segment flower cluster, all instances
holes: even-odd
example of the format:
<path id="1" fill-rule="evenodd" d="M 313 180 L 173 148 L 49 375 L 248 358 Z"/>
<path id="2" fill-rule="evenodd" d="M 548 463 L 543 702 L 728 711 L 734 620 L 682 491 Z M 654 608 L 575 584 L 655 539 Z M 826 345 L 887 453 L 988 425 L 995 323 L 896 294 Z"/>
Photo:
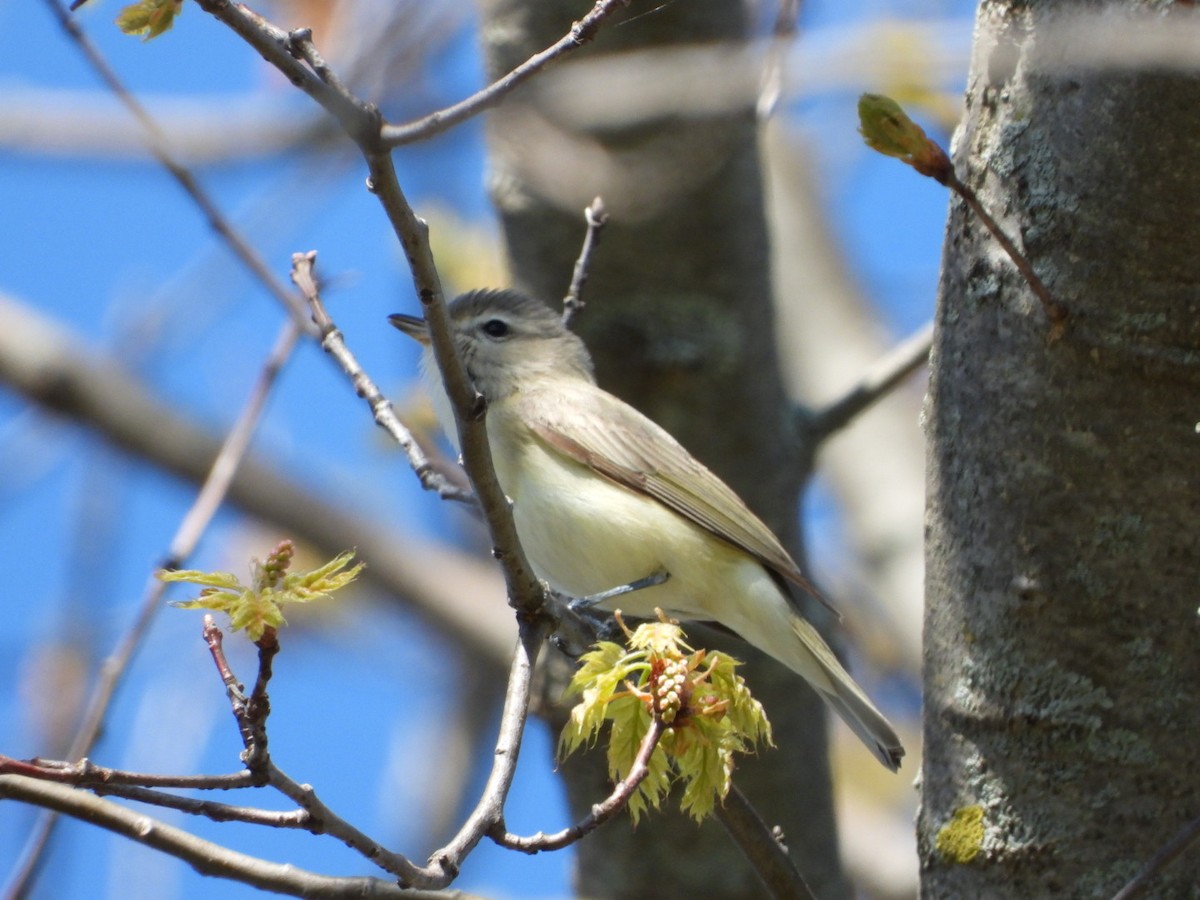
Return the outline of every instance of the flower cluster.
<path id="1" fill-rule="evenodd" d="M 734 753 L 750 751 L 759 743 L 771 743 L 770 725 L 762 708 L 736 672 L 737 661 L 724 654 L 691 649 L 677 623 L 665 619 L 643 624 L 629 635 L 628 648 L 604 641 L 584 657 L 567 693 L 581 695 L 560 738 L 559 756 L 566 756 L 597 736 L 606 721 L 611 724 L 607 753 L 609 774 L 616 781 L 626 777 L 653 720 L 667 726 L 648 763 L 649 773 L 630 800 L 629 809 L 635 821 L 648 806 L 658 808 L 674 781 L 682 783 L 681 809 L 699 821 L 706 817 L 730 789 Z"/>

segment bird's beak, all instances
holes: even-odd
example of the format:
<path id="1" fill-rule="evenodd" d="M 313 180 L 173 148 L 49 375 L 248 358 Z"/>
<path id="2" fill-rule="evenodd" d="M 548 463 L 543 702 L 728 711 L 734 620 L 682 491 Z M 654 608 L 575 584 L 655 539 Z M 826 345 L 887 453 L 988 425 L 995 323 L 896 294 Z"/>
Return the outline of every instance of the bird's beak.
<path id="1" fill-rule="evenodd" d="M 395 327 L 411 338 L 416 340 L 423 345 L 428 346 L 430 342 L 428 326 L 424 319 L 404 314 L 393 314 L 388 317 L 389 322 Z"/>

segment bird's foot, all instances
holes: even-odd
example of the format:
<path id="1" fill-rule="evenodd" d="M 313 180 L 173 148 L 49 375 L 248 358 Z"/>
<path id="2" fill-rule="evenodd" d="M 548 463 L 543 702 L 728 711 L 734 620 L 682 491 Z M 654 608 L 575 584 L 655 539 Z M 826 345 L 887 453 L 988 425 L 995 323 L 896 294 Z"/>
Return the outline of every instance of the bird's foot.
<path id="1" fill-rule="evenodd" d="M 568 605 L 571 610 L 576 611 L 590 609 L 611 599 L 647 588 L 663 584 L 669 579 L 670 573 L 663 569 L 659 569 L 650 575 L 632 582 L 618 586 L 596 594 L 572 599 Z"/>

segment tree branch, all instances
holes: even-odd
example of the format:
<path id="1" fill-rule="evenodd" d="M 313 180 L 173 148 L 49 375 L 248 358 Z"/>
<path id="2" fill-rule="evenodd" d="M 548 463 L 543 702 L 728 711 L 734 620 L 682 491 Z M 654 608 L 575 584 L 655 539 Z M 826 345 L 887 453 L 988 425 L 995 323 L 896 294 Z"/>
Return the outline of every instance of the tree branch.
<path id="1" fill-rule="evenodd" d="M 514 776 L 525 724 L 528 714 L 533 669 L 545 637 L 548 626 L 546 619 L 522 620 L 521 633 L 513 659 L 491 773 L 476 807 L 455 837 L 445 846 L 431 855 L 429 865 L 408 883 L 418 887 L 442 888 L 456 877 L 463 861 L 485 835 L 493 831 L 503 820 L 504 804 Z"/>
<path id="2" fill-rule="evenodd" d="M 300 324 L 290 318 L 283 326 L 236 421 L 228 433 L 195 500 L 184 517 L 159 568 L 178 568 L 192 553 L 228 492 L 238 469 L 244 458 L 271 391 L 283 366 L 290 357 L 300 333 Z M 166 585 L 152 575 L 147 584 L 141 605 L 133 623 L 101 667 L 98 682 L 92 693 L 82 721 L 67 755 L 69 759 L 81 759 L 91 750 L 100 734 L 108 709 L 126 671 L 159 610 Z M 26 843 L 7 889 L 15 896 L 23 895 L 35 876 L 57 819 L 52 813 L 39 818 Z M 60 9 L 54 0 L 50 4 Z"/>
<path id="3" fill-rule="evenodd" d="M 250 699 L 245 696 L 242 685 L 232 671 L 224 654 L 222 633 L 213 623 L 211 616 L 206 615 L 203 634 L 226 691 L 245 749 L 242 757 L 259 784 L 268 784 L 297 804 L 305 814 L 299 825 L 316 834 L 330 834 L 375 864 L 408 883 L 418 877 L 421 870 L 403 855 L 392 852 L 335 813 L 320 800 L 312 787 L 295 781 L 275 765 L 269 754 L 265 720 L 271 708 L 266 690 L 273 658 L 278 649 L 277 636 L 265 634 L 259 641 L 259 673 Z"/>
<path id="4" fill-rule="evenodd" d="M 380 136 L 386 145 L 393 148 L 438 134 L 496 105 L 512 91 L 553 62 L 590 41 L 603 23 L 615 10 L 628 6 L 631 0 L 597 0 L 591 11 L 572 25 L 570 31 L 547 49 L 531 57 L 504 76 L 465 100 L 405 125 L 384 125 Z"/>
<path id="5" fill-rule="evenodd" d="M 254 786 L 254 775 L 247 770 L 231 774 L 180 776 L 129 772 L 95 765 L 87 758 L 74 762 L 42 759 L 18 760 L 0 754 L 0 774 L 18 774 L 69 785 L 97 789 L 112 786 L 128 786 L 209 790 L 226 790 Z"/>
<path id="6" fill-rule="evenodd" d="M 574 318 L 586 305 L 581 296 L 588 277 L 592 255 L 599 242 L 600 236 L 608 221 L 608 214 L 601 197 L 597 196 L 584 211 L 587 229 L 579 256 L 574 265 L 572 277 L 568 290 L 563 302 L 563 324 L 569 326 Z"/>
<path id="7" fill-rule="evenodd" d="M 186 862 L 201 874 L 229 879 L 264 890 L 307 898 L 392 898 L 396 900 L 471 900 L 471 896 L 460 892 L 415 891 L 402 888 L 393 883 L 372 877 L 331 877 L 304 870 L 290 864 L 277 864 L 234 851 L 81 790 L 19 775 L 0 775 L 0 797 L 44 807 L 106 829 Z"/>
<path id="8" fill-rule="evenodd" d="M 741 791 L 734 784 L 722 803 L 716 807 L 716 815 L 774 897 L 792 900 L 816 900 L 814 896 L 785 849 Z"/>
<path id="9" fill-rule="evenodd" d="M 368 404 L 376 423 L 386 431 L 404 451 L 411 467 L 425 489 L 436 493 L 444 499 L 457 501 L 474 506 L 475 500 L 473 492 L 453 483 L 432 464 L 409 430 L 398 418 L 392 405 L 365 371 L 346 344 L 343 336 L 329 315 L 321 298 L 315 273 L 316 250 L 292 255 L 292 278 L 307 300 L 321 335 L 321 346 L 338 364 L 353 384 L 356 394 Z"/>
<path id="10" fill-rule="evenodd" d="M 420 540 L 397 530 L 391 523 L 364 519 L 362 512 L 326 501 L 301 482 L 281 477 L 278 466 L 250 455 L 232 478 L 228 499 L 239 508 L 327 551 L 331 555 L 351 545 L 371 564 L 362 578 L 388 594 L 407 599 L 426 621 L 431 622 L 495 672 L 502 674 L 511 658 L 513 628 L 511 618 L 500 601 L 501 589 L 494 568 L 471 555 Z M 52 321 L 0 294 L 0 380 L 41 406 L 95 430 L 117 447 L 189 480 L 203 480 L 220 448 L 221 440 L 148 393 L 145 387 L 123 371 L 113 359 L 96 355 Z"/>
<path id="11" fill-rule="evenodd" d="M 312 327 L 301 300 L 282 283 L 248 243 L 243 239 L 189 169 L 175 158 L 169 149 L 167 139 L 152 116 L 129 91 L 95 46 L 91 43 L 77 22 L 58 0 L 45 0 L 46 5 L 65 33 L 75 44 L 97 75 L 137 121 L 144 131 L 147 147 L 156 160 L 164 167 L 196 205 L 212 229 L 226 245 L 234 256 L 268 292 L 280 302 L 300 328 L 311 331 Z"/>
<path id="12" fill-rule="evenodd" d="M 357 144 L 369 168 L 368 187 L 378 198 L 405 253 L 430 330 L 431 342 L 456 418 L 464 466 L 474 486 L 493 542 L 493 555 L 500 561 L 505 575 L 510 604 L 524 615 L 536 615 L 544 604 L 544 593 L 519 544 L 509 505 L 495 477 L 481 408 L 453 340 L 440 282 L 429 244 L 427 224 L 415 215 L 397 180 L 389 149 L 380 138 L 381 119 L 376 109 L 352 96 L 323 61 L 306 29 L 287 33 L 241 4 L 219 0 L 196 0 L 203 9 L 225 23 L 338 120 L 349 137 Z"/>
<path id="13" fill-rule="evenodd" d="M 1200 817 L 1197 817 L 1182 828 L 1163 849 L 1144 865 L 1134 878 L 1113 896 L 1112 900 L 1132 900 L 1144 896 L 1155 877 L 1180 856 L 1194 843 L 1200 838 Z"/>
<path id="14" fill-rule="evenodd" d="M 1033 269 L 1029 261 L 982 204 L 974 190 L 959 179 L 953 169 L 949 167 L 947 177 L 943 182 L 963 199 L 968 206 L 983 223 L 1011 260 L 1039 300 L 1051 325 L 1051 336 L 1056 339 L 1065 327 L 1069 312 L 1065 304 L 1058 300 Z"/>
<path id="15" fill-rule="evenodd" d="M 865 372 L 858 383 L 841 397 L 820 410 L 802 415 L 807 418 L 805 429 L 817 445 L 847 425 L 928 361 L 933 334 L 933 322 L 928 322 L 894 347 Z"/>
<path id="16" fill-rule="evenodd" d="M 562 849 L 578 841 L 612 818 L 624 808 L 638 787 L 649 773 L 648 763 L 666 727 L 659 716 L 655 716 L 641 743 L 628 773 L 615 787 L 607 798 L 594 806 L 589 814 L 578 822 L 550 836 L 540 832 L 533 835 L 524 837 L 508 833 L 501 820 L 490 836 L 500 846 L 530 854 Z"/>

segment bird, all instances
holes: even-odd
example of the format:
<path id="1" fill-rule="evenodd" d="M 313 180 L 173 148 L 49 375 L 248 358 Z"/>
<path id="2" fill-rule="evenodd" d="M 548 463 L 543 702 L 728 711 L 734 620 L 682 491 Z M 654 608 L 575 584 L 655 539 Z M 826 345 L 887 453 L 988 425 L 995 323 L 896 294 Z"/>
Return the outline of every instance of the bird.
<path id="1" fill-rule="evenodd" d="M 597 607 L 610 611 L 617 602 L 625 614 L 653 619 L 658 609 L 678 620 L 719 623 L 805 679 L 887 769 L 897 771 L 905 751 L 898 736 L 803 613 L 788 584 L 812 591 L 802 572 L 774 534 L 722 480 L 692 456 L 673 436 L 639 411 L 597 385 L 587 346 L 549 305 L 514 290 L 481 289 L 462 294 L 448 304 L 454 339 L 470 379 L 485 402 L 486 431 L 498 482 L 511 502 L 516 531 L 534 572 L 553 589 L 575 598 L 598 598 Z M 392 325 L 424 345 L 420 374 L 441 425 L 458 449 L 454 416 L 433 355 L 426 320 L 398 313 L 388 318 Z M 641 589 L 613 591 L 622 585 Z"/>

